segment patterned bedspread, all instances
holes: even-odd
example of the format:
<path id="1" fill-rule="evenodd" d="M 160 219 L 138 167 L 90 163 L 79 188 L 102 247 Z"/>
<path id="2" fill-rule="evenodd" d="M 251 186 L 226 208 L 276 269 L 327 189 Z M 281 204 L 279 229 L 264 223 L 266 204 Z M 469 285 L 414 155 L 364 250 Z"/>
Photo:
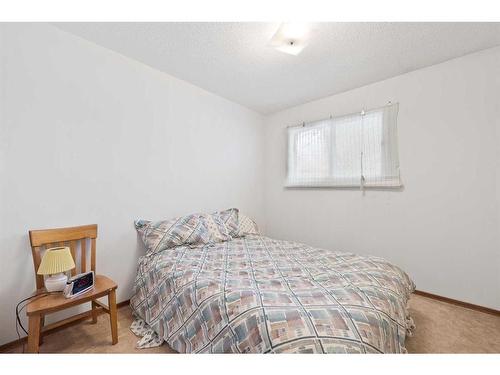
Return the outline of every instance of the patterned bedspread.
<path id="1" fill-rule="evenodd" d="M 166 250 L 152 256 L 145 256 L 140 259 L 131 306 L 136 316 L 140 318 L 176 351 L 191 353 L 297 353 L 405 353 L 405 338 L 412 325 L 406 306 L 409 297 L 415 288 L 414 284 L 402 270 L 382 259 L 320 249 L 298 243 L 275 240 L 262 236 L 253 235 L 201 247 L 192 248 L 184 246 Z"/>

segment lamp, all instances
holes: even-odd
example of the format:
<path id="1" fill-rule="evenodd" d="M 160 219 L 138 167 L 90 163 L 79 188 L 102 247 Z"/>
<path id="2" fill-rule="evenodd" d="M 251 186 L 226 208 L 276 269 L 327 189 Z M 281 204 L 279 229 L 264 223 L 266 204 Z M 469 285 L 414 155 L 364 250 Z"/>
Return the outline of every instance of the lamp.
<path id="1" fill-rule="evenodd" d="M 50 292 L 64 290 L 67 280 L 67 275 L 64 273 L 76 267 L 69 248 L 67 247 L 56 247 L 47 249 L 43 257 L 40 265 L 36 274 L 43 275 L 51 275 L 45 279 L 45 288 Z"/>
<path id="2" fill-rule="evenodd" d="M 271 39 L 269 44 L 276 49 L 282 52 L 293 55 L 298 55 L 305 47 L 308 41 L 308 37 L 310 26 L 310 24 L 304 23 L 295 23 L 282 23 L 274 35 Z"/>

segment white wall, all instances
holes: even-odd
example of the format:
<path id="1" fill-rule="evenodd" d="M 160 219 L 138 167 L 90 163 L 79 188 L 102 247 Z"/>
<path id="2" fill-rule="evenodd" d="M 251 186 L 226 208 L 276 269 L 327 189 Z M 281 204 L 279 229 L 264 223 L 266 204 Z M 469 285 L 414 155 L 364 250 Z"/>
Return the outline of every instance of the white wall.
<path id="1" fill-rule="evenodd" d="M 265 201 L 267 232 L 271 237 L 296 240 L 323 247 L 385 257 L 407 271 L 421 290 L 493 308 L 500 308 L 500 96 L 500 47 L 456 59 L 347 92 L 288 109 L 267 117 L 265 131 L 266 168 Z M 308 121 L 384 105 L 389 101 L 401 103 L 398 120 L 401 172 L 405 187 L 403 191 L 367 191 L 364 195 L 358 190 L 312 189 L 295 190 L 283 188 L 286 169 L 286 126 Z"/>
<path id="2" fill-rule="evenodd" d="M 119 283 L 118 302 L 129 298 L 136 268 L 136 261 L 141 251 L 133 224 L 135 218 L 163 219 L 193 212 L 238 207 L 263 224 L 262 118 L 258 114 L 198 88 L 48 25 L 40 24 L 0 24 L 0 31 L 0 223 L 1 271 L 0 294 L 0 344 L 16 339 L 14 325 L 14 308 L 16 302 L 34 290 L 34 275 L 27 230 L 34 229 L 97 223 L 99 227 L 97 267 L 100 273 L 107 274 Z"/>

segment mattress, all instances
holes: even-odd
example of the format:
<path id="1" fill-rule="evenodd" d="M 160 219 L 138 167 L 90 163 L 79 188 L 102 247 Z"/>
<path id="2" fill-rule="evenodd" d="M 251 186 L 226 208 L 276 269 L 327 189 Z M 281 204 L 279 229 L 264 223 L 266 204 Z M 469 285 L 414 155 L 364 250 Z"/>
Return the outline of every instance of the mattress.
<path id="1" fill-rule="evenodd" d="M 412 322 L 407 309 L 407 301 L 416 286 L 404 271 L 381 258 L 316 248 L 299 243 L 277 240 L 258 235 L 250 235 L 245 237 L 198 247 L 181 246 L 165 250 L 160 253 L 140 258 L 130 306 L 139 322 L 155 336 L 157 342 L 165 341 L 171 348 L 182 353 L 405 353 L 405 338 L 412 330 Z"/>

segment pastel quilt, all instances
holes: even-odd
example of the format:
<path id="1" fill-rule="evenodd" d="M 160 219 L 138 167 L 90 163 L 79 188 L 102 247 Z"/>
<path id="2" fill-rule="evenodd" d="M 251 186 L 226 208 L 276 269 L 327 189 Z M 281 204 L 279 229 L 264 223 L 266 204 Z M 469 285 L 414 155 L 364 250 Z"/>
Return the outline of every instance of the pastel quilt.
<path id="1" fill-rule="evenodd" d="M 242 238 L 195 247 L 179 246 L 140 259 L 131 306 L 139 321 L 134 324 L 149 333 L 144 337 L 145 347 L 164 341 L 173 349 L 182 353 L 405 353 L 405 337 L 411 332 L 412 322 L 407 310 L 407 302 L 415 287 L 411 279 L 399 268 L 380 258 L 321 249 L 294 242 L 276 240 L 258 235 L 249 235 Z"/>

